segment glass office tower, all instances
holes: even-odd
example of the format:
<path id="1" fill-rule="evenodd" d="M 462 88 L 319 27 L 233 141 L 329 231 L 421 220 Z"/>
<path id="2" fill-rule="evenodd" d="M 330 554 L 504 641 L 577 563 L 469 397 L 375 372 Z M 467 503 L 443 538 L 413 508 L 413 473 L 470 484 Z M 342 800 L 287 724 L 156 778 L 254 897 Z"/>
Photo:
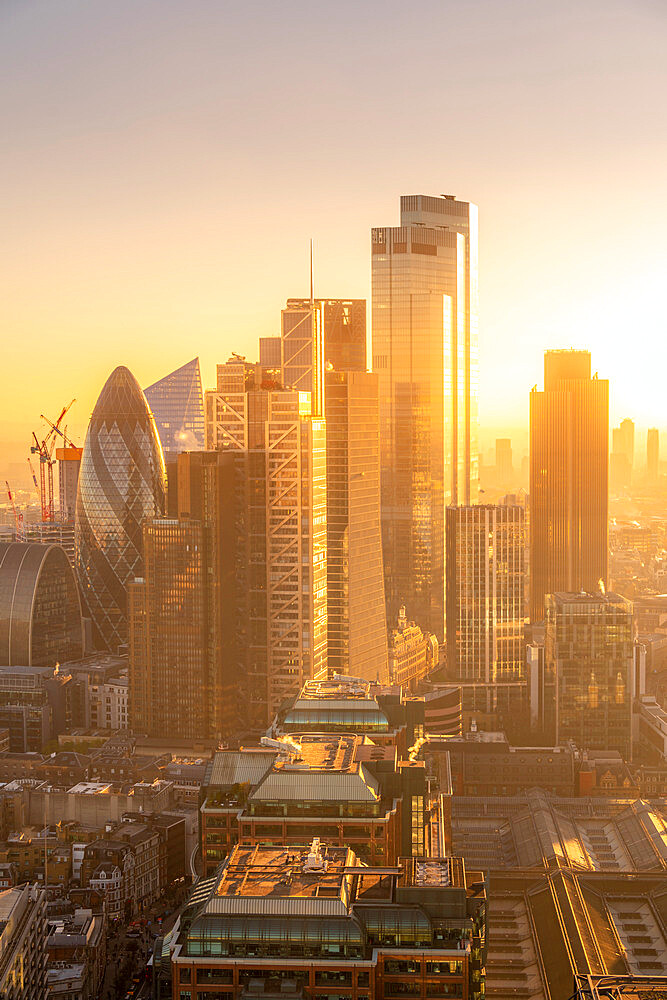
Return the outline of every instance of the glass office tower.
<path id="1" fill-rule="evenodd" d="M 199 450 L 204 448 L 205 418 L 199 359 L 194 359 L 145 389 L 144 393 L 153 414 L 164 453 Z"/>
<path id="2" fill-rule="evenodd" d="M 332 670 L 383 682 L 388 681 L 388 657 L 381 545 L 377 374 L 365 371 L 326 371 L 325 376 L 327 536 L 328 665 Z"/>
<path id="3" fill-rule="evenodd" d="M 530 397 L 530 615 L 532 622 L 543 620 L 545 595 L 557 592 L 598 592 L 600 579 L 606 583 L 608 558 L 608 448 L 609 382 L 591 376 L 591 357 L 588 351 L 558 350 L 544 353 L 544 391 L 532 390 Z"/>
<path id="4" fill-rule="evenodd" d="M 388 617 L 393 618 L 404 603 L 409 616 L 443 640 L 445 612 L 445 509 L 448 504 L 469 504 L 477 501 L 478 485 L 477 406 L 478 391 L 477 207 L 449 196 L 433 197 L 414 195 L 401 197 L 401 226 L 372 229 L 372 367 L 379 375 L 383 546 Z"/>
<path id="5" fill-rule="evenodd" d="M 162 450 L 152 414 L 137 381 L 126 367 L 115 368 L 104 386 L 92 414 L 83 450 L 78 487 L 75 530 L 76 568 L 82 595 L 101 644 L 112 651 L 127 641 L 126 584 L 143 573 L 142 522 L 164 513 L 166 498 L 166 471 Z"/>

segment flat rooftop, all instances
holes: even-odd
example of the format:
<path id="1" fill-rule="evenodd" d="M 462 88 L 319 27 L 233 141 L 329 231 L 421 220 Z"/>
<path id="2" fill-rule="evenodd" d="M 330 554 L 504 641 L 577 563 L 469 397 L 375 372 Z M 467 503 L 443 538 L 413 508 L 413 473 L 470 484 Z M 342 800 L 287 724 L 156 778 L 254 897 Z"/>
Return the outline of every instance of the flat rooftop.
<path id="1" fill-rule="evenodd" d="M 318 870 L 306 870 L 310 848 L 296 847 L 291 848 L 253 847 L 236 846 L 224 870 L 216 892 L 217 896 L 275 897 L 290 898 L 342 897 L 346 868 L 356 865 L 356 856 L 347 848 L 321 847 L 322 868 Z"/>

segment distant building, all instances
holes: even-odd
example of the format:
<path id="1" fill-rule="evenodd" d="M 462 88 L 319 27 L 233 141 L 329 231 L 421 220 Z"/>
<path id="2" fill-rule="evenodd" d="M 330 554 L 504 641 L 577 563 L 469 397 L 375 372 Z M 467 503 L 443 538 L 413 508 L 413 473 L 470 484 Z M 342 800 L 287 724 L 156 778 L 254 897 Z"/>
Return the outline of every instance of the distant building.
<path id="1" fill-rule="evenodd" d="M 142 526 L 145 519 L 161 515 L 166 505 L 166 471 L 162 449 L 153 417 L 139 385 L 127 368 L 118 366 L 110 376 L 100 394 L 91 417 L 82 456 L 76 514 L 76 566 L 82 596 L 96 632 L 96 639 L 102 647 L 114 652 L 127 641 L 127 583 L 143 573 Z"/>
<path id="2" fill-rule="evenodd" d="M 445 507 L 450 504 L 472 504 L 478 499 L 478 207 L 450 196 L 402 195 L 399 227 L 374 227 L 371 232 L 373 370 L 379 377 L 383 552 L 388 617 L 393 618 L 404 603 L 416 621 L 443 642 L 445 626 L 445 572 L 444 561 Z"/>
<path id="3" fill-rule="evenodd" d="M 54 667 L 57 663 L 83 656 L 84 635 L 81 604 L 75 575 L 64 551 L 59 545 L 43 545 L 36 543 L 0 543 L 0 664 L 10 666 Z"/>
<path id="4" fill-rule="evenodd" d="M 401 607 L 397 619 L 396 626 L 389 631 L 389 672 L 390 682 L 414 690 L 419 681 L 424 679 L 438 666 L 438 641 L 434 634 L 424 633 L 418 624 L 408 620 L 405 607 Z"/>
<path id="5" fill-rule="evenodd" d="M 46 921 L 45 917 L 46 895 L 44 890 L 28 885 L 6 889 L 0 892 L 0 995 L 15 1000 L 47 1000 L 46 972 Z"/>
<path id="6" fill-rule="evenodd" d="M 595 591 L 601 579 L 606 585 L 608 556 L 608 407 L 609 383 L 591 376 L 591 357 L 588 351 L 546 351 L 544 362 L 544 391 L 533 390 L 530 395 L 530 520 L 531 546 L 530 581 L 530 621 L 543 621 L 545 595 L 557 592 Z"/>
<path id="7" fill-rule="evenodd" d="M 555 593 L 546 598 L 545 672 L 554 678 L 556 693 L 556 743 L 572 740 L 582 749 L 616 749 L 626 761 L 632 757 L 632 707 L 634 680 L 633 673 L 632 604 L 617 594 Z"/>
<path id="8" fill-rule="evenodd" d="M 266 368 L 274 370 L 280 370 L 281 366 L 281 336 L 274 337 L 259 337 L 259 363 L 262 368 Z"/>
<path id="9" fill-rule="evenodd" d="M 188 451 L 203 449 L 205 432 L 204 408 L 199 358 L 194 359 L 145 389 L 144 393 L 153 414 L 164 453 Z"/>
<path id="10" fill-rule="evenodd" d="M 519 727 L 527 706 L 524 653 L 526 521 L 524 508 L 520 506 L 479 505 L 467 507 L 448 507 L 446 514 L 446 584 L 447 676 L 451 681 L 462 684 L 464 717 L 472 718 L 477 714 L 496 721 L 493 728 Z"/>
<path id="11" fill-rule="evenodd" d="M 496 465 L 495 463 L 496 479 L 503 485 L 512 483 L 513 472 L 512 441 L 508 438 L 496 439 L 495 447 Z"/>
<path id="12" fill-rule="evenodd" d="M 9 731 L 10 749 L 12 753 L 41 752 L 47 742 L 71 727 L 72 677 L 56 668 L 42 667 L 0 667 L 0 725 Z"/>
<path id="13" fill-rule="evenodd" d="M 72 445 L 56 449 L 56 457 L 58 464 L 59 508 L 61 522 L 73 524 L 75 517 L 77 491 L 80 466 L 83 449 Z"/>
<path id="14" fill-rule="evenodd" d="M 332 994 L 322 991 L 347 989 L 346 996 L 411 996 L 416 985 L 427 984 L 431 996 L 455 996 L 478 1000 L 484 995 L 486 947 L 486 885 L 483 873 L 468 871 L 462 858 L 449 857 L 401 859 L 398 871 L 389 869 L 383 874 L 362 868 L 354 848 L 333 846 L 315 836 L 309 848 L 302 845 L 236 847 L 224 869 L 194 891 L 187 918 L 176 931 L 171 955 L 173 981 L 181 992 L 191 983 L 226 983 L 238 994 L 268 998 L 275 995 L 299 998 Z"/>
<path id="15" fill-rule="evenodd" d="M 326 479 L 328 664 L 333 671 L 386 681 L 388 677 L 387 645 L 380 517 L 380 503 L 377 375 L 364 371 L 333 371 L 325 372 L 326 462 Z"/>
<path id="16" fill-rule="evenodd" d="M 657 428 L 649 428 L 647 434 L 647 477 L 650 482 L 657 482 L 659 471 L 659 432 Z"/>

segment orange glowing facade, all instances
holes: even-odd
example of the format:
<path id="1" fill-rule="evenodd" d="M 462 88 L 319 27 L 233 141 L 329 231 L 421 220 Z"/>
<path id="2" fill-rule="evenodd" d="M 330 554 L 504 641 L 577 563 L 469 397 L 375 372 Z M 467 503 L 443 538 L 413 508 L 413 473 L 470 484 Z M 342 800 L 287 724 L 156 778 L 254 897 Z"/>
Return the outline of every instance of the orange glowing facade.
<path id="1" fill-rule="evenodd" d="M 535 621 L 543 620 L 545 595 L 556 592 L 598 591 L 600 580 L 607 581 L 608 543 L 608 381 L 591 376 L 591 357 L 588 351 L 548 351 L 545 355 L 544 391 L 533 390 L 530 395 L 530 531 L 531 535 L 530 618 Z"/>

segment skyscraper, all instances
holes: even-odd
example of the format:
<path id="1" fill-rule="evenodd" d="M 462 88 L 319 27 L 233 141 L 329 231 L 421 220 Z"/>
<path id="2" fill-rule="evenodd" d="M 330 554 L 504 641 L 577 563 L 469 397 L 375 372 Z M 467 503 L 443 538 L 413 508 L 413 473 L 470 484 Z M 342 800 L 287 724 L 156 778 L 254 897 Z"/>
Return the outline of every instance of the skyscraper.
<path id="1" fill-rule="evenodd" d="M 445 509 L 448 504 L 470 504 L 477 500 L 478 481 L 477 424 L 478 366 L 477 327 L 477 207 L 451 197 L 410 196 L 401 197 L 401 226 L 372 229 L 373 369 L 379 375 L 381 463 L 381 492 L 385 585 L 388 613 L 393 618 L 404 603 L 409 616 L 442 640 L 444 633 L 444 555 Z"/>
<path id="2" fill-rule="evenodd" d="M 322 303 L 317 301 L 290 299 L 281 314 L 282 362 L 283 383 L 285 387 L 311 393 L 311 408 L 313 416 L 322 416 L 324 411 L 324 309 Z"/>
<path id="3" fill-rule="evenodd" d="M 179 738 L 192 739 L 211 736 L 208 724 L 208 709 L 211 693 L 208 682 L 205 548 L 202 525 L 197 521 L 154 518 L 143 522 L 144 576 L 132 580 L 128 587 L 128 605 L 130 648 L 130 695 L 131 725 L 134 730 L 152 735 L 167 734 Z"/>
<path id="4" fill-rule="evenodd" d="M 632 604 L 619 595 L 599 593 L 555 593 L 546 597 L 545 671 L 556 679 L 556 738 L 559 745 L 571 738 L 580 748 L 597 749 L 616 749 L 627 760 L 631 758 L 632 740 L 633 643 L 632 638 Z"/>
<path id="5" fill-rule="evenodd" d="M 323 358 L 325 366 L 331 364 L 336 371 L 367 371 L 366 299 L 316 299 L 316 303 L 321 313 L 323 325 Z M 310 301 L 306 299 L 287 299 L 287 309 L 310 309 Z M 262 342 L 260 337 L 260 362 Z"/>
<path id="6" fill-rule="evenodd" d="M 608 541 L 608 381 L 591 376 L 591 357 L 589 351 L 546 351 L 544 374 L 544 391 L 533 390 L 530 395 L 530 619 L 535 622 L 543 619 L 545 594 L 558 592 L 597 591 L 599 582 L 607 579 Z"/>
<path id="7" fill-rule="evenodd" d="M 280 335 L 275 337 L 259 337 L 259 363 L 261 367 L 271 369 L 280 369 L 282 364 L 281 345 L 282 343 Z"/>
<path id="8" fill-rule="evenodd" d="M 145 398 L 136 380 L 126 367 L 117 367 L 105 383 L 92 414 L 82 455 L 77 497 L 75 533 L 77 573 L 83 599 L 94 625 L 98 640 L 109 650 L 127 642 L 126 583 L 143 574 L 142 522 L 164 512 L 166 497 L 166 477 L 164 459 L 154 420 Z"/>
<path id="9" fill-rule="evenodd" d="M 511 439 L 506 438 L 496 439 L 495 449 L 496 459 L 496 477 L 498 482 L 503 485 L 507 485 L 511 483 L 513 474 L 513 467 L 512 446 Z"/>
<path id="10" fill-rule="evenodd" d="M 169 732 L 182 738 L 204 737 L 218 740 L 228 737 L 236 726 L 238 668 L 235 645 L 236 492 L 234 455 L 200 451 L 178 455 L 178 517 L 144 522 L 144 575 L 128 586 L 130 633 L 130 687 L 133 729 L 153 735 Z"/>
<path id="11" fill-rule="evenodd" d="M 449 679 L 462 684 L 464 712 L 477 712 L 498 716 L 498 724 L 518 723 L 517 717 L 526 706 L 524 637 L 525 615 L 525 508 L 518 506 L 480 506 L 448 507 L 446 524 L 447 572 L 447 667 Z"/>
<path id="12" fill-rule="evenodd" d="M 657 428 L 649 428 L 647 434 L 647 477 L 650 482 L 656 482 L 658 478 L 659 464 L 659 432 Z"/>
<path id="13" fill-rule="evenodd" d="M 328 666 L 336 671 L 375 680 L 388 681 L 387 642 L 380 523 L 379 452 L 377 375 L 364 371 L 334 371 L 325 372 L 326 457 L 327 479 L 327 548 Z"/>
<path id="14" fill-rule="evenodd" d="M 204 448 L 204 410 L 199 358 L 194 359 L 143 390 L 154 417 L 164 453 L 196 450 Z"/>
<path id="15" fill-rule="evenodd" d="M 239 543 L 244 549 L 239 562 L 239 642 L 245 653 L 245 663 L 239 679 L 240 696 L 248 728 L 264 728 L 285 696 L 295 693 L 305 680 L 327 665 L 327 616 L 326 435 L 324 418 L 311 415 L 310 393 L 287 389 L 262 389 L 254 383 L 253 367 L 234 357 L 218 368 L 218 388 L 214 396 L 207 395 L 207 440 L 226 453 L 237 453 L 241 459 L 239 476 L 240 506 Z"/>
<path id="16" fill-rule="evenodd" d="M 612 432 L 612 450 L 610 462 L 610 484 L 614 490 L 620 491 L 629 488 L 631 484 L 634 458 L 634 442 L 635 430 L 633 421 L 626 418 Z"/>

